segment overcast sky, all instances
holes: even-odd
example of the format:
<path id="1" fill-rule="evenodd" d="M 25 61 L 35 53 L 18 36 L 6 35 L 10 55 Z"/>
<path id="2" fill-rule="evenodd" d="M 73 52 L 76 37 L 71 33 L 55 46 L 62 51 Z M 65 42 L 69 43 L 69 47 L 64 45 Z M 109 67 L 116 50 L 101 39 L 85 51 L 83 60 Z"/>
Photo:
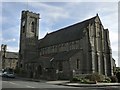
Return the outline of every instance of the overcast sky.
<path id="1" fill-rule="evenodd" d="M 43 38 L 46 34 L 47 33 L 52 32 L 70 25 L 77 23 L 95 16 L 98 13 L 104 27 L 109 29 L 111 45 L 112 49 L 113 57 L 116 61 L 117 65 L 118 63 L 118 3 L 116 2 L 93 2 L 71 2 L 2 2 L 4 3 L 0 4 L 0 7 L 2 7 L 2 11 L 0 10 L 2 16 L 1 17 L 3 18 L 0 18 L 0 22 L 2 26 L 2 33 L 0 30 L 0 34 L 2 42 L 3 43 L 8 45 L 7 50 L 9 51 L 13 51 L 18 52 L 19 48 L 19 41 L 20 29 L 20 25 L 21 11 L 24 10 L 28 9 L 29 10 L 40 14 L 41 20 L 40 18 L 39 33 L 39 38 Z"/>

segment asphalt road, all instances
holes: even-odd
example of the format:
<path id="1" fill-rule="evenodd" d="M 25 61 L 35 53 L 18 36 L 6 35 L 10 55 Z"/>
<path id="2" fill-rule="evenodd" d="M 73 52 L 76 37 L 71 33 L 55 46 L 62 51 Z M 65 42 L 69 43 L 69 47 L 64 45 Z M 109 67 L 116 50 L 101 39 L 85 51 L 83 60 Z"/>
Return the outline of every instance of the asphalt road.
<path id="1" fill-rule="evenodd" d="M 24 89 L 27 90 L 31 90 L 29 89 L 34 90 L 34 89 L 37 90 L 37 89 L 40 90 L 55 90 L 53 89 L 58 90 L 120 90 L 120 85 L 119 87 L 117 86 L 101 87 L 73 87 L 67 86 L 57 85 L 53 85 L 48 83 L 42 82 L 38 82 L 28 81 L 16 79 L 5 78 L 1 79 L 4 80 L 2 82 L 2 86 L 3 90 L 18 90 L 16 88 L 20 89 L 21 90 L 21 89 L 24 90 Z M 12 89 L 9 89 L 10 88 Z"/>
<path id="2" fill-rule="evenodd" d="M 16 79 L 4 78 L 3 79 L 2 84 L 2 88 L 71 88 L 67 86 L 53 85 L 43 82 L 39 82 L 29 81 L 20 80 Z M 75 88 L 75 87 L 74 86 L 74 88 Z"/>

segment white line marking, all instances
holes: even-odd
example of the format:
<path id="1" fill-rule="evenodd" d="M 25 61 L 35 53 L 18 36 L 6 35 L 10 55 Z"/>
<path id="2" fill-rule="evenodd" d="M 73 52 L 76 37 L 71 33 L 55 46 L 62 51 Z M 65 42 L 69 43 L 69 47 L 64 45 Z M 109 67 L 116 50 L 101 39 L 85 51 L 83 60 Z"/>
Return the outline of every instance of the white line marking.
<path id="1" fill-rule="evenodd" d="M 26 86 L 26 87 L 31 88 L 36 88 L 31 86 Z"/>
<path id="2" fill-rule="evenodd" d="M 8 82 L 6 81 L 1 81 L 4 82 Z"/>
<path id="3" fill-rule="evenodd" d="M 8 82 L 15 85 L 19 85 L 17 84 L 12 82 Z"/>

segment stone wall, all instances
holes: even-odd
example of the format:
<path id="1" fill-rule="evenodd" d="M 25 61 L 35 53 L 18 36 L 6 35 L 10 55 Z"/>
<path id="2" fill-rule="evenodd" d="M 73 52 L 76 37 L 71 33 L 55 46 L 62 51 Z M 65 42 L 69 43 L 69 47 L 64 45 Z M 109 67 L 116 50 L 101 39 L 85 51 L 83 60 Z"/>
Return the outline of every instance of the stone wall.
<path id="1" fill-rule="evenodd" d="M 76 40 L 74 41 L 68 42 L 55 45 L 43 48 L 40 49 L 40 55 L 50 54 L 53 53 L 57 53 L 65 51 L 68 51 L 76 49 L 80 49 L 81 48 L 80 44 L 81 46 L 81 40 Z"/>
<path id="2" fill-rule="evenodd" d="M 5 67 L 8 68 L 16 69 L 17 64 L 18 60 L 19 59 L 5 59 Z"/>

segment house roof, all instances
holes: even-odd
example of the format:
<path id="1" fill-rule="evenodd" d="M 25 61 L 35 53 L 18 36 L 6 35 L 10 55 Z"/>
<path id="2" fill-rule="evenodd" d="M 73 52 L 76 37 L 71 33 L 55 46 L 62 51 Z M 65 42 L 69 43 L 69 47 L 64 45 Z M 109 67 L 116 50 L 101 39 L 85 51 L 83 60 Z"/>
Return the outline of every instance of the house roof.
<path id="1" fill-rule="evenodd" d="M 18 53 L 14 52 L 6 52 L 6 59 L 18 59 Z M 0 52 L 0 57 L 1 55 L 1 50 Z"/>
<path id="2" fill-rule="evenodd" d="M 51 33 L 48 33 L 44 38 L 39 40 L 39 48 L 41 48 L 54 45 L 57 44 L 63 43 L 71 41 L 78 40 L 82 38 L 84 34 L 83 31 L 89 24 L 90 23 L 92 23 L 96 20 L 94 19 L 98 16 L 94 16 L 96 17 L 93 17 L 84 21 L 78 23 L 67 27 L 61 29 Z"/>
<path id="3" fill-rule="evenodd" d="M 18 53 L 12 52 L 7 52 L 6 54 L 6 58 L 11 59 L 18 59 Z"/>

